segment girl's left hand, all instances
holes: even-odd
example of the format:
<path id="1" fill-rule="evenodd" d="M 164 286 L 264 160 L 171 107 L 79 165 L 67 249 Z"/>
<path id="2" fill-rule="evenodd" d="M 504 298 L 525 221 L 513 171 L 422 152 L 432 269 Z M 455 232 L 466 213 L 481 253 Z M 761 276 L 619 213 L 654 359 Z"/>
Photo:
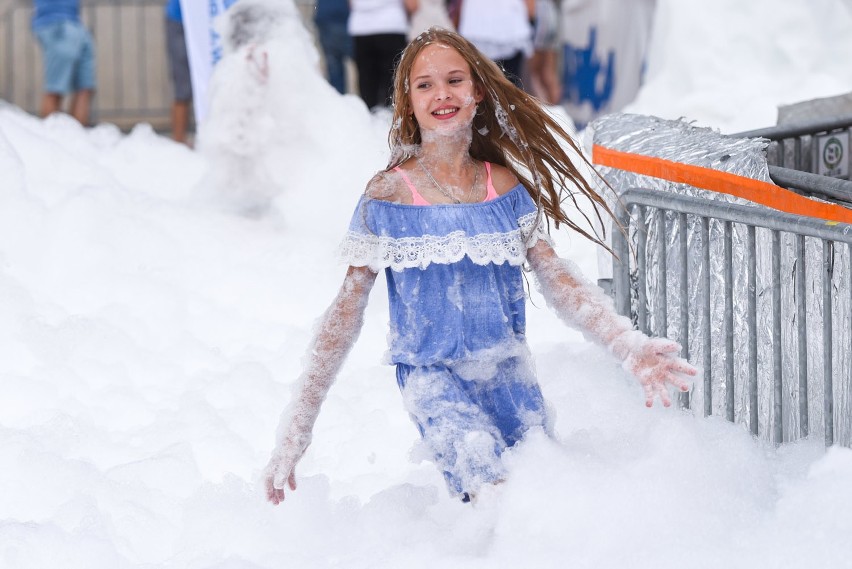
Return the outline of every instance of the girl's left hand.
<path id="1" fill-rule="evenodd" d="M 681 349 L 679 343 L 663 338 L 646 338 L 633 348 L 623 363 L 624 369 L 636 376 L 644 389 L 647 407 L 651 407 L 656 396 L 660 398 L 665 407 L 669 407 L 672 403 L 668 391 L 668 385 L 672 385 L 683 392 L 689 391 L 690 385 L 679 375 L 696 376 L 698 370 L 684 359 L 677 355 Z"/>
<path id="2" fill-rule="evenodd" d="M 285 494 L 283 484 L 278 484 L 282 487 L 276 487 L 276 476 L 279 475 L 273 471 L 266 474 L 266 485 L 267 499 L 276 506 L 285 499 Z M 292 470 L 289 475 L 287 482 L 290 490 L 296 490 L 295 472 Z"/>
<path id="3" fill-rule="evenodd" d="M 285 483 L 291 491 L 295 491 L 297 486 L 295 476 L 295 467 L 307 447 L 307 444 L 296 444 L 291 437 L 287 437 L 280 446 L 275 449 L 264 473 L 267 500 L 276 506 L 285 499 Z"/>

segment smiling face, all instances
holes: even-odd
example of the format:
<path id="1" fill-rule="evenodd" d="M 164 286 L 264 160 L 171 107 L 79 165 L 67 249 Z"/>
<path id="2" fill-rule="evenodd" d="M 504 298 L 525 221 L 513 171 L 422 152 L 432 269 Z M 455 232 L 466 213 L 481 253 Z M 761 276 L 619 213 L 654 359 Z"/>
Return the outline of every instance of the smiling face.
<path id="1" fill-rule="evenodd" d="M 476 109 L 475 105 L 483 99 L 482 90 L 473 80 L 470 67 L 465 59 L 454 48 L 441 44 L 431 44 L 421 51 L 413 63 L 409 77 L 409 95 L 411 108 L 421 131 L 454 131 L 465 127 L 469 129 Z"/>

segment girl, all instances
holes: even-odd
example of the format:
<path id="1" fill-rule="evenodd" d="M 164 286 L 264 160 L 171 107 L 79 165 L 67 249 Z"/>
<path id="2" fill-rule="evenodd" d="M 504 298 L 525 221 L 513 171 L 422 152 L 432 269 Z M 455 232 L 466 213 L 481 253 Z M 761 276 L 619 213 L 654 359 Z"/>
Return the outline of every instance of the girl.
<path id="1" fill-rule="evenodd" d="M 396 69 L 390 166 L 371 180 L 357 207 L 342 249 L 350 265 L 339 294 L 320 322 L 298 395 L 282 418 L 279 441 L 266 470 L 267 499 L 276 504 L 283 500 L 285 483 L 296 490 L 294 468 L 311 441 L 311 431 L 324 398 L 360 330 L 368 294 L 380 269 L 385 269 L 390 303 L 390 354 L 405 404 L 452 492 L 467 501 L 485 485 L 499 483 L 506 477 L 500 454 L 536 426 L 549 430 L 548 418 L 526 345 L 522 264 L 530 264 L 548 301 L 561 318 L 608 348 L 643 385 L 648 407 L 656 396 L 669 406 L 668 383 L 685 391 L 689 387 L 677 374 L 695 375 L 696 370 L 676 355 L 680 346 L 666 339 L 651 339 L 632 329 L 631 321 L 615 313 L 608 298 L 557 257 L 547 237 L 546 221 L 567 225 L 598 241 L 571 221 L 560 206 L 567 183 L 608 212 L 607 206 L 577 171 L 561 144 L 577 148 L 565 131 L 535 101 L 505 78 L 501 70 L 458 34 L 433 28 L 414 39 L 405 50 Z"/>

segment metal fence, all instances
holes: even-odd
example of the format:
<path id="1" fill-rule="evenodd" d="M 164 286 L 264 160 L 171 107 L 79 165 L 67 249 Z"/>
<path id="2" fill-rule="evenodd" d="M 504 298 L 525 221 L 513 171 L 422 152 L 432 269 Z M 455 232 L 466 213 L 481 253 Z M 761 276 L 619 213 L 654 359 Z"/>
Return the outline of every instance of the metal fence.
<path id="1" fill-rule="evenodd" d="M 618 312 L 631 316 L 643 332 L 673 338 L 683 345 L 688 359 L 705 370 L 702 383 L 680 398 L 682 406 L 702 408 L 704 415 L 724 415 L 728 420 L 746 424 L 753 434 L 777 443 L 822 434 L 827 444 L 852 445 L 852 272 L 852 226 L 778 212 L 761 206 L 750 206 L 633 188 L 622 195 L 621 223 L 627 235 L 614 234 L 614 246 L 619 259 L 614 262 L 614 291 Z M 852 182 L 843 182 L 849 192 Z"/>
<path id="2" fill-rule="evenodd" d="M 770 165 L 827 176 L 850 179 L 849 171 L 852 166 L 852 157 L 849 152 L 852 127 L 852 115 L 827 120 L 811 122 L 806 124 L 778 126 L 738 133 L 731 136 L 754 138 L 761 137 L 770 141 L 767 151 L 767 160 Z M 827 161 L 825 153 L 827 143 L 830 150 L 841 148 L 846 151 L 839 155 L 833 153 L 834 158 Z M 832 137 L 838 143 L 831 146 Z"/>

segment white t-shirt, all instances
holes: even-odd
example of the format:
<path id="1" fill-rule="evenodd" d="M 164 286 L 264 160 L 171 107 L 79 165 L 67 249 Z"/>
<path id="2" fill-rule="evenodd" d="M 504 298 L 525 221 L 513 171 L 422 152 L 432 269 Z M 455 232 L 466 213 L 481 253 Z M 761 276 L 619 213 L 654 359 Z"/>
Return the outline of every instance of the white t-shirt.
<path id="1" fill-rule="evenodd" d="M 459 33 L 474 44 L 484 54 L 492 59 L 505 59 L 513 56 L 520 51 L 528 55 L 532 52 L 532 29 L 524 0 L 463 0 L 460 17 Z"/>
<path id="2" fill-rule="evenodd" d="M 419 5 L 418 10 L 412 15 L 411 24 L 407 39 L 411 40 L 421 33 L 434 26 L 449 30 L 455 30 L 449 17 L 443 0 L 419 0 Z"/>
<path id="3" fill-rule="evenodd" d="M 348 33 L 353 36 L 361 36 L 379 34 L 406 34 L 408 30 L 408 19 L 402 0 L 351 0 L 351 9 L 348 24 Z"/>

